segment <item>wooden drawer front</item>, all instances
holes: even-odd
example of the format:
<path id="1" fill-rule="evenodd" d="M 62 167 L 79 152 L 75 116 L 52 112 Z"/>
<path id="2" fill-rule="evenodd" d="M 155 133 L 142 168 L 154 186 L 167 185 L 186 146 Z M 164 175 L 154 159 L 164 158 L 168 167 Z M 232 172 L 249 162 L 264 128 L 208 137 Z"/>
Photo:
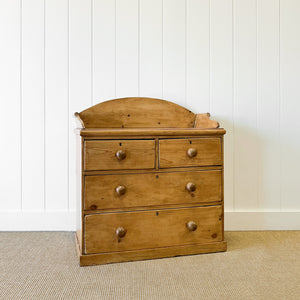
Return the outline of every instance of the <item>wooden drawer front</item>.
<path id="1" fill-rule="evenodd" d="M 101 170 L 124 169 L 150 169 L 155 167 L 155 140 L 89 140 L 85 141 L 84 158 L 84 169 L 89 171 L 92 170 Z"/>
<path id="2" fill-rule="evenodd" d="M 222 177 L 222 173 L 219 169 L 212 171 L 199 171 L 183 172 L 161 173 L 133 174 L 114 175 L 88 176 L 85 177 L 84 204 L 84 210 L 99 209 L 122 208 L 140 206 L 147 206 L 190 203 L 195 203 L 218 201 L 222 201 L 222 191 L 221 187 Z"/>
<path id="3" fill-rule="evenodd" d="M 193 138 L 191 139 L 163 139 L 159 141 L 159 167 L 162 168 L 178 167 L 201 166 L 218 165 L 222 165 L 222 157 L 221 138 Z"/>
<path id="4" fill-rule="evenodd" d="M 221 206 L 213 206 L 211 207 L 201 207 L 174 209 L 133 212 L 96 214 L 85 216 L 85 253 L 87 254 L 151 248 L 214 242 L 222 240 L 222 210 Z"/>

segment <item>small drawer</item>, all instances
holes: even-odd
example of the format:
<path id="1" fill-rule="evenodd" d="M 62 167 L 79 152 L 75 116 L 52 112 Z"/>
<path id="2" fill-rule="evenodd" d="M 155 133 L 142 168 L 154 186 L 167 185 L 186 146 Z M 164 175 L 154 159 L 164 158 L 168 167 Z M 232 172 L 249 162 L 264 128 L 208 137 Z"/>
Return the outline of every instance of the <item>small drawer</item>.
<path id="1" fill-rule="evenodd" d="M 155 140 L 87 140 L 84 144 L 84 169 L 87 171 L 105 170 L 128 169 L 151 169 L 155 167 Z"/>
<path id="2" fill-rule="evenodd" d="M 162 168 L 182 167 L 201 166 L 205 166 L 222 165 L 222 147 L 220 138 L 192 138 L 190 139 L 163 139 L 159 140 L 159 167 Z"/>
<path id="3" fill-rule="evenodd" d="M 110 213 L 86 215 L 84 220 L 85 224 L 84 228 L 85 232 L 84 236 L 85 254 L 122 251 L 172 246 L 215 242 L 223 240 L 222 231 L 223 215 L 221 206 L 212 206 L 210 207 L 200 207 L 173 209 L 116 213 Z"/>
<path id="4" fill-rule="evenodd" d="M 84 210 L 106 209 L 127 208 L 141 206 L 152 206 L 182 204 L 194 204 L 222 201 L 222 170 L 210 170 L 208 171 L 172 172 L 151 173 L 141 174 L 129 174 L 109 175 L 85 176 L 84 193 Z"/>

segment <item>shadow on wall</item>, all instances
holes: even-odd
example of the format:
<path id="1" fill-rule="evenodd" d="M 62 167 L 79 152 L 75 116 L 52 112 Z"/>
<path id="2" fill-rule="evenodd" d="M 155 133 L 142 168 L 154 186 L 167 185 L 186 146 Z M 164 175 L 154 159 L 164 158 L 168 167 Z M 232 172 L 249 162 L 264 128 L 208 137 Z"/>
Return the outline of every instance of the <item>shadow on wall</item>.
<path id="1" fill-rule="evenodd" d="M 281 158 L 281 142 L 279 136 L 279 126 L 259 129 L 256 123 L 252 125 L 245 124 L 247 120 L 241 119 L 233 123 L 232 120 L 223 115 L 212 114 L 212 119 L 216 120 L 220 123 L 220 127 L 226 128 L 226 134 L 224 137 L 224 177 L 225 211 L 281 211 Z M 300 153 L 299 145 L 290 141 L 289 146 L 291 153 Z"/>

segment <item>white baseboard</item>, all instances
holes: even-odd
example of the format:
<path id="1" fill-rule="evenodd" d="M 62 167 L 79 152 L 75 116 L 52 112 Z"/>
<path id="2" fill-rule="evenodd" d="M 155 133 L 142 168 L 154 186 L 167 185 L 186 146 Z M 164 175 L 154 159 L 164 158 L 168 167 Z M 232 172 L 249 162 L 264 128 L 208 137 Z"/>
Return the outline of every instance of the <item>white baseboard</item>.
<path id="1" fill-rule="evenodd" d="M 75 231 L 75 217 L 76 213 L 73 211 L 69 212 L 62 211 L 64 212 L 0 212 L 0 231 Z M 225 231 L 260 230 L 300 230 L 300 212 L 225 212 Z"/>

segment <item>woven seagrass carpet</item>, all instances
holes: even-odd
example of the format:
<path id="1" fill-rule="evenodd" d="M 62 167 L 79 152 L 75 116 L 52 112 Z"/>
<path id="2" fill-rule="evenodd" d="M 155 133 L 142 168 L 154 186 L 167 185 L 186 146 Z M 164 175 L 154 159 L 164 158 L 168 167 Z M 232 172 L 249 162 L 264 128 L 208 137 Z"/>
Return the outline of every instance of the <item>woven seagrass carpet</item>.
<path id="1" fill-rule="evenodd" d="M 269 231 L 267 232 L 226 232 L 225 236 L 228 243 L 228 252 L 222 253 L 208 254 L 162 259 L 97 266 L 87 267 L 79 267 L 75 251 L 74 238 L 74 232 L 0 232 L 0 299 L 177 299 L 281 299 L 300 299 L 300 231 Z"/>

